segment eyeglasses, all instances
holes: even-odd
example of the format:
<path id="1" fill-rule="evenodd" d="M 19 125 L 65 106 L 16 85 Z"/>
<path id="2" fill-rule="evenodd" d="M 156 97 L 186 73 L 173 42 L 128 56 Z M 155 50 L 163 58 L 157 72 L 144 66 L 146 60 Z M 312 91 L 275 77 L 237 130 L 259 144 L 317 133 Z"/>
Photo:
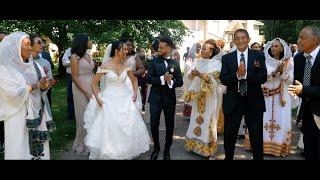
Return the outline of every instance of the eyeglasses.
<path id="1" fill-rule="evenodd" d="M 44 43 L 40 40 L 36 41 L 33 42 L 36 43 L 40 45 L 42 45 Z"/>

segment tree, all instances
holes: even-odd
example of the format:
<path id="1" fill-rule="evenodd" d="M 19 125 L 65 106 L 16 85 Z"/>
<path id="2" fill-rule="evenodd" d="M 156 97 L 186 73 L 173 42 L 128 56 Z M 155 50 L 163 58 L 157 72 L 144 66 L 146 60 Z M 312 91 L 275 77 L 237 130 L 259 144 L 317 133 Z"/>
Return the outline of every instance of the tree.
<path id="1" fill-rule="evenodd" d="M 129 34 L 134 41 L 140 46 L 146 47 L 147 43 L 151 41 L 154 36 L 163 35 L 170 35 L 177 44 L 181 44 L 183 37 L 187 35 L 190 31 L 185 27 L 181 21 L 177 20 L 0 20 L 0 29 L 7 32 L 22 31 L 29 33 L 36 33 L 47 36 L 59 47 L 59 53 L 70 46 L 73 35 L 80 33 L 87 33 L 93 41 L 101 45 L 109 43 L 118 38 L 125 32 Z M 61 61 L 59 59 L 59 69 L 58 71 L 60 75 L 64 75 L 65 71 Z"/>
<path id="2" fill-rule="evenodd" d="M 287 43 L 296 43 L 299 34 L 303 27 L 310 25 L 316 26 L 320 26 L 320 21 L 318 20 L 263 20 L 264 24 L 263 30 L 265 34 L 265 38 L 267 42 L 277 37 L 284 39 Z"/>

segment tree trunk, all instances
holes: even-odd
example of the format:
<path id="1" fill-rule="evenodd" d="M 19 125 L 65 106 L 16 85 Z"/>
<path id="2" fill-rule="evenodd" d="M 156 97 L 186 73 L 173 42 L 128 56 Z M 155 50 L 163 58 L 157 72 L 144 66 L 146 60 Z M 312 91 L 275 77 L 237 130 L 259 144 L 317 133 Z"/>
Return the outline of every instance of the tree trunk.
<path id="1" fill-rule="evenodd" d="M 59 61 L 58 65 L 59 63 L 58 72 L 58 76 L 61 77 L 65 77 L 66 75 L 66 68 L 67 67 L 63 66 L 62 62 L 62 58 L 63 54 L 61 52 L 64 50 L 62 46 L 61 45 L 57 45 L 59 49 L 59 60 L 57 61 Z"/>
<path id="2" fill-rule="evenodd" d="M 66 45 L 65 41 L 68 39 L 67 34 L 67 30 L 65 29 L 66 27 L 65 25 L 61 25 L 58 27 L 59 31 L 59 36 L 57 45 L 59 50 L 59 64 L 58 71 L 59 77 L 66 77 L 66 68 L 64 65 L 63 67 L 62 58 L 61 56 L 64 54 L 60 53 L 65 50 L 65 43 Z"/>

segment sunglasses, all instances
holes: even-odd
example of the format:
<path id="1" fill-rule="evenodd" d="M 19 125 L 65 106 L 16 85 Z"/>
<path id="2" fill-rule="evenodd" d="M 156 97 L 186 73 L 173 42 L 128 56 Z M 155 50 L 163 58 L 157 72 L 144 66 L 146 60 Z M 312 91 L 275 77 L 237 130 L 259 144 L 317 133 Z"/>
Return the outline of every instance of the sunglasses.
<path id="1" fill-rule="evenodd" d="M 44 43 L 40 40 L 36 41 L 33 42 L 36 43 L 40 45 L 42 45 Z"/>

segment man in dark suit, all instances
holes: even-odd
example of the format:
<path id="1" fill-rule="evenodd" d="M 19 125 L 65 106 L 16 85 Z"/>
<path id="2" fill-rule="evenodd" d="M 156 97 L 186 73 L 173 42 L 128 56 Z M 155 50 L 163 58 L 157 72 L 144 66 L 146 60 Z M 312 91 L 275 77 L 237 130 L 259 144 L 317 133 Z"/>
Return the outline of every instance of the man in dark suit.
<path id="1" fill-rule="evenodd" d="M 300 109 L 300 113 L 302 118 L 302 129 L 304 145 L 305 159 L 310 160 L 320 160 L 320 92 L 320 52 L 319 54 L 320 46 L 320 29 L 317 27 L 307 26 L 300 32 L 299 37 L 297 43 L 299 52 L 294 58 L 294 73 L 295 85 L 290 85 L 288 89 L 291 94 L 295 96 L 299 96 L 302 100 Z"/>
<path id="2" fill-rule="evenodd" d="M 152 59 L 148 67 L 147 83 L 152 85 L 150 92 L 148 101 L 150 104 L 150 119 L 152 136 L 154 143 L 154 150 L 151 155 L 151 159 L 155 161 L 158 157 L 158 154 L 160 150 L 159 135 L 159 125 L 160 117 L 162 110 L 164 111 L 166 130 L 166 140 L 164 152 L 164 160 L 170 160 L 170 148 L 172 144 L 174 125 L 174 121 L 176 100 L 175 87 L 181 87 L 183 84 L 180 67 L 176 61 L 170 59 L 170 53 L 172 49 L 173 45 L 173 41 L 168 37 L 161 37 L 159 40 L 159 48 L 160 56 Z"/>
<path id="3" fill-rule="evenodd" d="M 253 159 L 263 160 L 263 112 L 265 112 L 265 104 L 264 97 L 262 92 L 261 85 L 267 81 L 267 72 L 265 62 L 265 58 L 262 52 L 254 51 L 248 48 L 248 46 L 250 39 L 248 32 L 242 28 L 235 31 L 234 40 L 237 50 L 222 57 L 222 67 L 220 77 L 221 82 L 227 87 L 227 91 L 223 98 L 223 107 L 225 118 L 224 131 L 224 145 L 226 160 L 232 160 L 234 156 L 235 145 L 239 128 L 243 115 L 246 117 L 245 122 L 249 131 L 250 141 L 253 151 Z"/>

